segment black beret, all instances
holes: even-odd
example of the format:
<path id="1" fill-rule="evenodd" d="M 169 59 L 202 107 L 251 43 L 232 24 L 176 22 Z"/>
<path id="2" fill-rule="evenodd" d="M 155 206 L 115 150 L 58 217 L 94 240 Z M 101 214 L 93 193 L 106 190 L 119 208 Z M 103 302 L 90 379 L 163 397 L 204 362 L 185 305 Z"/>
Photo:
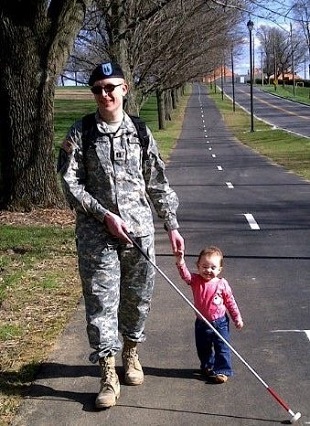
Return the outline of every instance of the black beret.
<path id="1" fill-rule="evenodd" d="M 124 75 L 122 70 L 119 64 L 111 62 L 106 62 L 100 64 L 95 68 L 90 76 L 88 84 L 90 85 L 88 86 L 93 86 L 93 85 L 96 81 L 101 80 L 108 78 L 123 78 L 124 80 Z"/>

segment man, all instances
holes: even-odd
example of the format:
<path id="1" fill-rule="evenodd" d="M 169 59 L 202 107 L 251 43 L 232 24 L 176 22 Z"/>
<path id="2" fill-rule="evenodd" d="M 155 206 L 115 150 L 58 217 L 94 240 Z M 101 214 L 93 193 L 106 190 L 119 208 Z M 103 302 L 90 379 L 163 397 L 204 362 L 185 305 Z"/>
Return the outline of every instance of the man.
<path id="1" fill-rule="evenodd" d="M 89 357 L 92 362 L 99 362 L 101 370 L 101 387 L 95 403 L 98 409 L 114 406 L 120 395 L 120 386 L 115 367 L 115 355 L 122 349 L 119 333 L 123 336 L 122 360 L 125 371 L 125 382 L 129 385 L 143 384 L 144 376 L 137 352 L 137 343 L 145 341 L 144 330 L 153 292 L 155 271 L 153 267 L 133 245 L 128 233 L 132 234 L 143 249 L 147 251 L 150 258 L 154 261 L 154 225 L 149 200 L 151 201 L 159 217 L 163 219 L 174 254 L 184 251 L 184 241 L 178 231 L 176 212 L 179 199 L 170 187 L 165 174 L 165 166 L 159 155 L 156 143 L 149 129 L 147 128 L 148 143 L 146 156 L 133 121 L 123 110 L 123 100 L 128 90 L 122 70 L 117 63 L 108 62 L 98 65 L 93 71 L 88 81 L 99 109 L 85 128 L 85 119 L 76 122 L 71 128 L 62 146 L 62 160 L 60 170 L 64 190 L 70 204 L 76 211 L 76 226 L 78 261 L 85 302 L 88 339 L 94 351 Z"/>

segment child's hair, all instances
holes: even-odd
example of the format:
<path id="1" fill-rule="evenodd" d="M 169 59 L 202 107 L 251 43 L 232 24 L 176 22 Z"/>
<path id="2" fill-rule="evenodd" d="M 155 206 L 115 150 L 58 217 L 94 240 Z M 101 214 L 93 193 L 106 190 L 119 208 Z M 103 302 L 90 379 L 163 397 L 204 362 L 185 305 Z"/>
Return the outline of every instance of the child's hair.
<path id="1" fill-rule="evenodd" d="M 220 265 L 222 268 L 223 264 L 223 253 L 218 247 L 214 246 L 209 246 L 211 247 L 205 247 L 199 254 L 197 263 L 199 263 L 199 262 L 203 256 L 206 256 L 217 255 L 221 258 Z"/>

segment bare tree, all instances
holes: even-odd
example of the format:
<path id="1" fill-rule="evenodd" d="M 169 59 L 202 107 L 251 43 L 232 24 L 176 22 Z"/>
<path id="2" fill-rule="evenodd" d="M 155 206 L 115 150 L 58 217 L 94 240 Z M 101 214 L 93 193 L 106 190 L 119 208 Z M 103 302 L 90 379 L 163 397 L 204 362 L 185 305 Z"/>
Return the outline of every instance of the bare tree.
<path id="1" fill-rule="evenodd" d="M 119 1 L 97 0 L 97 10 L 93 10 L 87 25 L 81 32 L 76 47 L 76 53 L 82 68 L 88 69 L 90 60 L 93 65 L 104 59 L 118 59 L 125 71 L 126 77 L 132 88 L 128 102 L 128 109 L 133 113 L 138 113 L 141 106 L 149 94 L 157 90 L 161 92 L 179 87 L 187 81 L 209 74 L 215 62 L 220 63 L 222 51 L 229 42 L 229 30 L 240 22 L 242 15 L 238 9 L 231 7 L 226 9 L 212 0 L 168 0 L 164 1 L 140 0 L 129 0 L 125 2 Z M 243 4 L 244 2 L 234 0 L 230 2 L 230 6 Z M 88 46 L 90 54 L 85 57 L 85 46 Z"/>
<path id="2" fill-rule="evenodd" d="M 62 196 L 57 183 L 55 168 L 53 113 L 54 88 L 56 80 L 66 61 L 76 36 L 82 24 L 86 8 L 91 0 L 2 0 L 0 7 L 0 87 L 0 103 L 1 113 L 0 130 L 1 204 L 2 208 L 17 210 L 30 210 L 35 206 L 48 207 L 61 205 Z"/>
<path id="3" fill-rule="evenodd" d="M 297 0 L 293 2 L 292 8 L 293 14 L 297 21 L 297 25 L 301 30 L 304 37 L 306 47 L 306 51 L 308 54 L 308 58 L 309 62 L 308 66 L 309 70 L 309 77 L 310 75 L 310 4 L 308 0 Z"/>
<path id="4" fill-rule="evenodd" d="M 280 77 L 282 77 L 283 84 L 285 79 L 284 75 L 289 72 L 293 72 L 293 64 L 299 64 L 304 55 L 304 48 L 299 38 L 293 36 L 293 34 L 283 29 L 276 27 L 261 26 L 258 30 L 257 35 L 265 55 L 264 71 L 269 79 L 273 74 L 276 81 Z"/>

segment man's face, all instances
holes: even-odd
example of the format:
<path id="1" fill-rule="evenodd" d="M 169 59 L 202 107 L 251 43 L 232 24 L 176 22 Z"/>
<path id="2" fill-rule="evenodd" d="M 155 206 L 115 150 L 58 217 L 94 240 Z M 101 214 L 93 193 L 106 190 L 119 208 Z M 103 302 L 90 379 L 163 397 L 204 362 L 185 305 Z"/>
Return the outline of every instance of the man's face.
<path id="1" fill-rule="evenodd" d="M 124 80 L 120 78 L 108 78 L 110 79 L 99 80 L 95 82 L 91 89 L 94 94 L 95 99 L 97 103 L 101 115 L 109 114 L 114 114 L 122 110 L 123 106 L 123 98 L 127 93 L 128 87 Z"/>

